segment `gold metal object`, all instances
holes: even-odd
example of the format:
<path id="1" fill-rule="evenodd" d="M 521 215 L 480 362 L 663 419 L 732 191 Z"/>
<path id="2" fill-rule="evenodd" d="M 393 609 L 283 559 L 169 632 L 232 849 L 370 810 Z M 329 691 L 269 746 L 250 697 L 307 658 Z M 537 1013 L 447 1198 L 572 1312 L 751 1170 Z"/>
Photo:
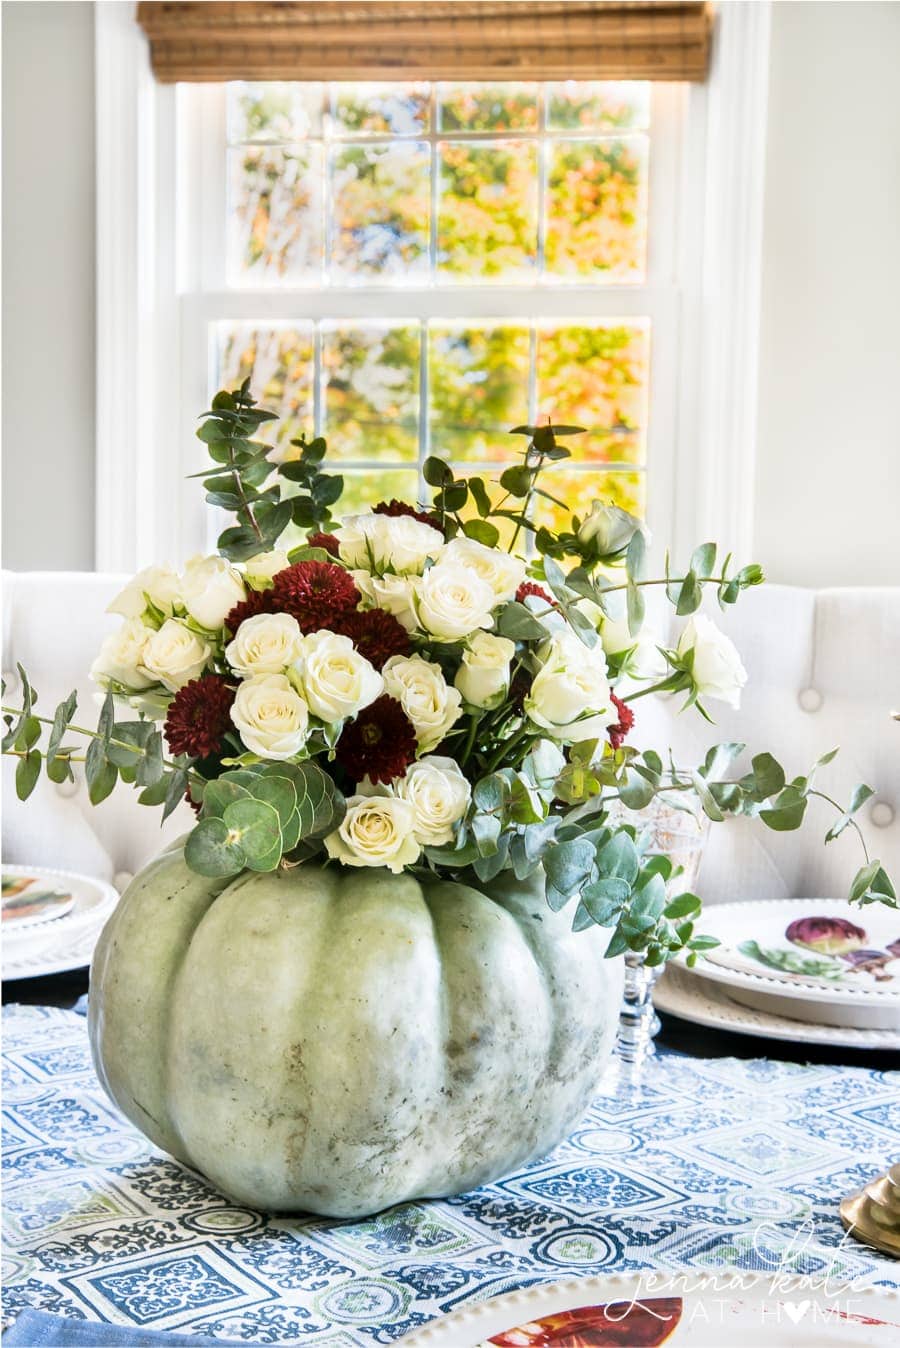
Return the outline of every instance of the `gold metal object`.
<path id="1" fill-rule="evenodd" d="M 839 1211 L 843 1225 L 854 1238 L 896 1258 L 900 1258 L 900 1163 L 892 1166 L 887 1172 L 841 1202 Z"/>

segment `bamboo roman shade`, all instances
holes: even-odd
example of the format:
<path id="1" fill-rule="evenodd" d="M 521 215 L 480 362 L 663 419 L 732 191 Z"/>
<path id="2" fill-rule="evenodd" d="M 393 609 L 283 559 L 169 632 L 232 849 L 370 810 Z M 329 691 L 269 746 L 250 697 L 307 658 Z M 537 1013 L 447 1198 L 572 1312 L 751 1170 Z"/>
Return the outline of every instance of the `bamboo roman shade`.
<path id="1" fill-rule="evenodd" d="M 308 0 L 304 2 L 175 3 L 138 3 L 138 19 L 150 41 L 153 71 L 160 81 L 284 80 L 499 79 L 612 79 L 701 80 L 707 75 L 711 16 L 705 3 L 599 2 L 592 0 L 416 0 L 413 4 L 385 0 Z"/>

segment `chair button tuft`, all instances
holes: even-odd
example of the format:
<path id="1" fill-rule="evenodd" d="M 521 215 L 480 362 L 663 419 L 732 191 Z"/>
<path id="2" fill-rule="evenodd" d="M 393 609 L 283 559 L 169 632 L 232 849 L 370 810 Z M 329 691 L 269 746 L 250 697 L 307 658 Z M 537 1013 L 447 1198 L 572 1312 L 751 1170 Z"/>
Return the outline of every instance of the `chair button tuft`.
<path id="1" fill-rule="evenodd" d="M 127 870 L 123 870 L 116 873 L 113 878 L 113 884 L 120 894 L 124 891 L 133 879 L 133 873 Z"/>
<path id="2" fill-rule="evenodd" d="M 870 812 L 870 817 L 873 824 L 877 827 L 888 827 L 894 820 L 895 812 L 892 806 L 886 801 L 876 801 L 872 806 Z"/>
<path id="3" fill-rule="evenodd" d="M 77 780 L 70 780 L 66 780 L 56 784 L 56 790 L 59 795 L 66 799 L 73 797 L 78 793 L 79 786 Z"/>
<path id="4" fill-rule="evenodd" d="M 823 704 L 823 695 L 817 688 L 809 687 L 802 690 L 798 696 L 798 701 L 801 709 L 808 713 L 814 713 L 819 711 Z"/>

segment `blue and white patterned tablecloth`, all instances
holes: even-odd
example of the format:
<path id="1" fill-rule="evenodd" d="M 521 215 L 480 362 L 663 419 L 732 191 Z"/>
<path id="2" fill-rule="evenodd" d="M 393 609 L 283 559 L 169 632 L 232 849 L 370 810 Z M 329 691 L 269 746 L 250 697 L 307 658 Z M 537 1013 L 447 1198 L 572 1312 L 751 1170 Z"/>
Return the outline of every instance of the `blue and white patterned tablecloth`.
<path id="1" fill-rule="evenodd" d="M 12 1006 L 4 1010 L 4 1315 L 7 1323 L 28 1305 L 75 1317 L 269 1343 L 299 1343 L 330 1348 L 386 1343 L 462 1303 L 539 1282 L 612 1270 L 708 1268 L 719 1263 L 766 1270 L 788 1257 L 799 1271 L 896 1286 L 899 1266 L 844 1238 L 836 1210 L 839 1198 L 896 1159 L 900 1127 L 900 1073 L 727 1059 L 699 1060 L 668 1055 L 651 1062 L 640 1088 L 600 1097 L 573 1136 L 549 1158 L 499 1183 L 453 1200 L 405 1205 L 365 1221 L 271 1218 L 232 1205 L 198 1177 L 155 1152 L 108 1104 L 91 1069 L 84 1018 L 70 1011 Z"/>

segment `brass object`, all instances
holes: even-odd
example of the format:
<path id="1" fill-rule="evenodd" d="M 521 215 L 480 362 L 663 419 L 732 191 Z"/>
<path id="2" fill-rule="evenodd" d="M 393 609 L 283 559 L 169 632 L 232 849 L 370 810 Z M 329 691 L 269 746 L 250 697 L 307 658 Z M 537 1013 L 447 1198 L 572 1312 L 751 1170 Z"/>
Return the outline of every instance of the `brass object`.
<path id="1" fill-rule="evenodd" d="M 900 1258 L 900 1162 L 858 1192 L 847 1197 L 841 1202 L 839 1211 L 843 1225 L 854 1238 L 895 1258 Z"/>

